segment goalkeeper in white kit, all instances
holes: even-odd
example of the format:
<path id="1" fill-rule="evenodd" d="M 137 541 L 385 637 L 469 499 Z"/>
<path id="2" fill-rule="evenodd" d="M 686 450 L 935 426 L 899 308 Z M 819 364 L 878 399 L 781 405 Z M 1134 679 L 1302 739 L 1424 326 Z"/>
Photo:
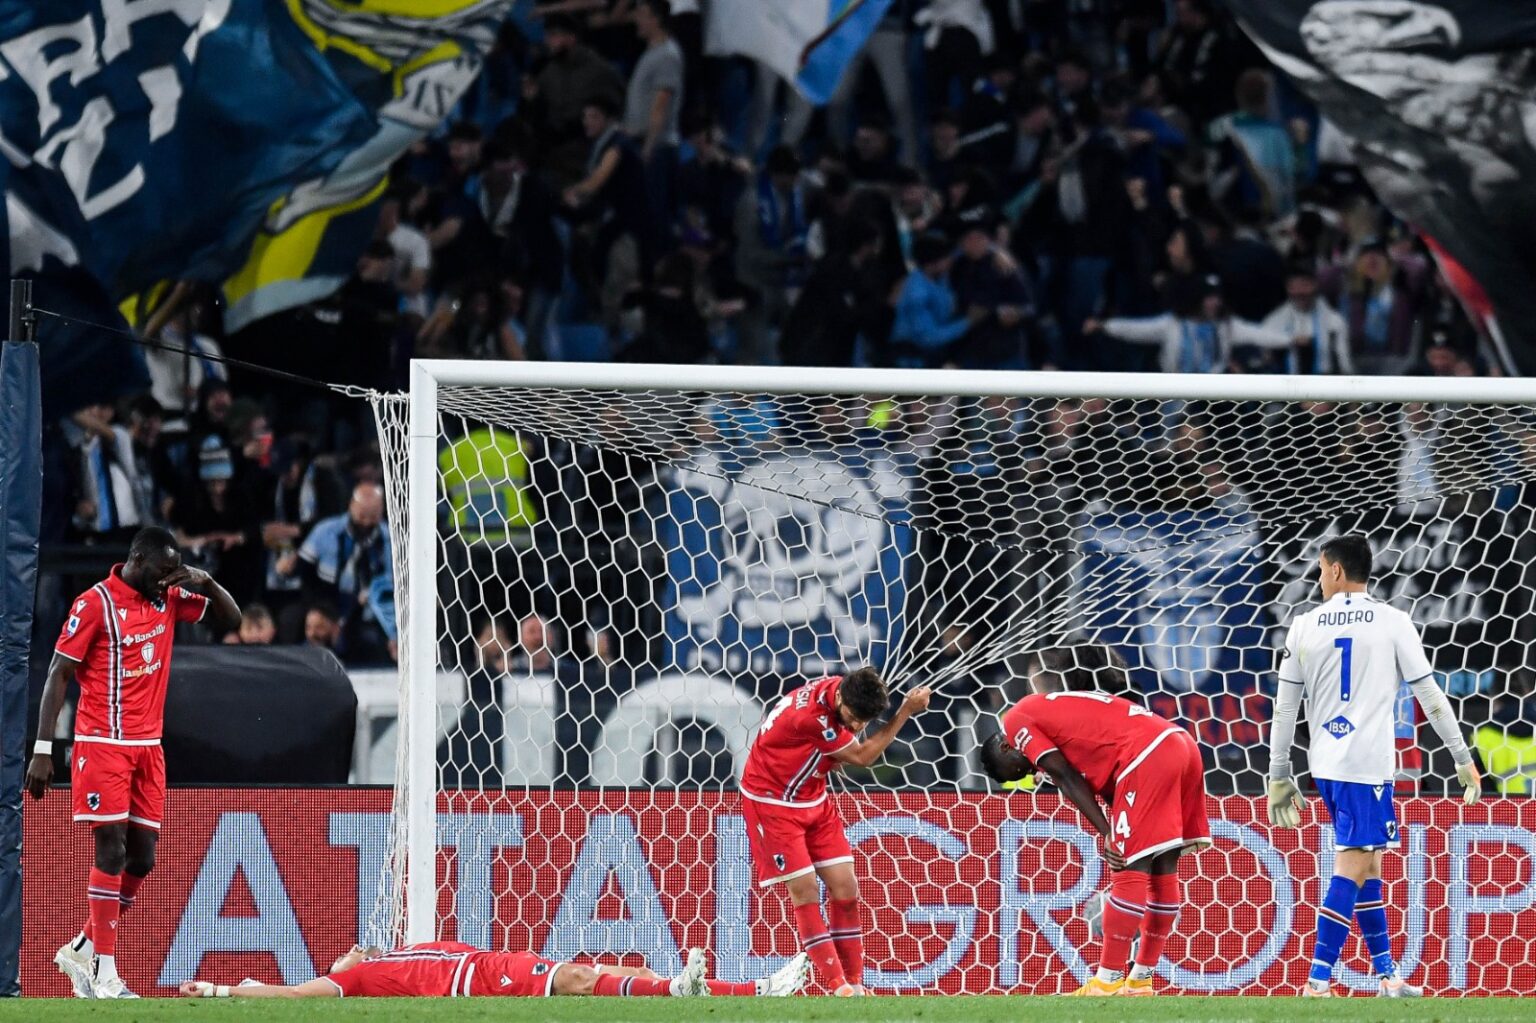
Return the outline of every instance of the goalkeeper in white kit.
<path id="1" fill-rule="evenodd" d="M 1406 683 L 1453 758 L 1467 804 L 1478 800 L 1482 781 L 1446 697 L 1436 684 L 1420 637 L 1409 615 L 1367 594 L 1372 564 L 1371 545 L 1362 535 L 1329 539 L 1320 549 L 1319 564 L 1323 604 L 1292 619 L 1281 659 L 1271 734 L 1268 808 L 1271 825 L 1295 828 L 1301 821 L 1302 798 L 1291 774 L 1291 753 L 1298 711 L 1304 696 L 1312 736 L 1308 756 L 1311 774 L 1334 822 L 1336 855 L 1333 876 L 1318 914 L 1317 941 L 1304 996 L 1331 997 L 1332 973 L 1354 918 L 1369 950 L 1382 997 L 1420 997 L 1424 992 L 1399 978 L 1391 950 L 1381 878 L 1383 850 L 1399 846 L 1393 799 L 1395 712 L 1399 686 Z"/>

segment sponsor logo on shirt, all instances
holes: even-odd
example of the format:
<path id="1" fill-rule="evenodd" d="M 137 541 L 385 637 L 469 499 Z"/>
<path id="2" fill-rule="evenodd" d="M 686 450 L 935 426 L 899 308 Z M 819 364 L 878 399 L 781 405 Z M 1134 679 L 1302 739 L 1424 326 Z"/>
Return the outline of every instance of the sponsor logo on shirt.
<path id="1" fill-rule="evenodd" d="M 132 645 L 145 642 L 164 634 L 167 626 L 162 622 L 153 629 L 145 632 L 125 635 L 122 639 L 123 645 Z"/>
<path id="2" fill-rule="evenodd" d="M 837 736 L 837 732 L 834 728 L 828 727 L 822 732 L 824 740 L 829 742 L 835 740 Z"/>
<path id="3" fill-rule="evenodd" d="M 68 619 L 66 625 L 66 631 L 69 636 L 75 635 L 79 627 L 81 621 L 78 615 L 71 615 Z"/>
<path id="4" fill-rule="evenodd" d="M 140 651 L 143 659 L 147 663 L 152 662 L 154 657 L 155 649 L 153 642 L 144 644 Z"/>
<path id="5" fill-rule="evenodd" d="M 1356 726 L 1345 717 L 1341 715 L 1324 723 L 1322 727 L 1325 732 L 1337 738 L 1342 738 L 1353 732 Z"/>
<path id="6" fill-rule="evenodd" d="M 1030 742 L 1032 737 L 1027 727 L 1022 727 L 1014 734 L 1013 746 L 1020 751 Z"/>
<path id="7" fill-rule="evenodd" d="M 1137 794 L 1134 790 L 1126 793 L 1126 802 L 1128 806 L 1134 806 L 1135 799 Z"/>

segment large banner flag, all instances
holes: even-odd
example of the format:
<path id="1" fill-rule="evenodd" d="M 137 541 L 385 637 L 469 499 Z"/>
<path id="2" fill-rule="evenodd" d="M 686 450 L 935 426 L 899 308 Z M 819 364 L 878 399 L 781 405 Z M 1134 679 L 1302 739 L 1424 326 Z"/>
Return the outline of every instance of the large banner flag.
<path id="1" fill-rule="evenodd" d="M 1438 257 L 1448 255 L 1459 267 L 1450 272 L 1464 301 L 1477 313 L 1478 293 L 1466 287 L 1468 275 L 1487 294 L 1497 318 L 1487 322 L 1508 371 L 1536 374 L 1536 234 L 1528 228 L 1536 212 L 1536 125 L 1536 6 L 1504 0 L 1446 0 L 1441 4 L 1399 0 L 1227 0 L 1243 26 L 1270 59 L 1317 102 L 1326 116 L 1351 138 L 1364 175 L 1395 213 L 1435 240 Z"/>
<path id="2" fill-rule="evenodd" d="M 232 330 L 266 314 L 323 296 L 344 281 L 372 230 L 371 203 L 381 195 L 389 163 L 442 121 L 474 78 L 513 0 L 0 0 L 0 182 L 9 270 L 38 278 L 38 305 L 120 325 L 115 305 L 166 280 L 187 279 L 223 285 Z M 111 396 L 111 387 L 122 386 L 126 345 L 55 336 L 42 338 L 46 378 L 70 380 L 75 401 Z M 128 385 L 144 378 L 127 363 Z"/>
<path id="3" fill-rule="evenodd" d="M 713 55 L 737 54 L 752 57 L 778 72 L 813 104 L 826 104 L 850 62 L 862 48 L 894 0 L 794 0 L 790 3 L 759 0 L 713 0 L 708 9 L 706 29 L 706 51 Z"/>

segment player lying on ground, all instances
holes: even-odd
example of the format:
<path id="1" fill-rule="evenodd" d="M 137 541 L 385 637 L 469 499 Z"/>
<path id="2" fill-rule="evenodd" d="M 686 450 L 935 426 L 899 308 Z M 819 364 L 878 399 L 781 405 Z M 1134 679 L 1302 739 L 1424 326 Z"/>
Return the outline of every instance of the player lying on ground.
<path id="1" fill-rule="evenodd" d="M 821 983 L 836 995 L 862 995 L 862 926 L 852 852 L 839 813 L 828 798 L 826 773 L 843 765 L 866 767 L 878 760 L 908 720 L 929 705 L 930 690 L 920 687 L 911 691 L 890 721 L 863 742 L 856 735 L 888 708 L 890 697 L 885 683 L 874 669 L 865 667 L 843 676 L 820 679 L 790 692 L 764 717 L 748 753 L 740 785 L 749 843 L 760 887 L 783 882 L 789 895 L 803 949 L 815 964 Z M 829 920 L 823 920 L 817 876 L 826 884 Z"/>
<path id="2" fill-rule="evenodd" d="M 770 977 L 754 982 L 734 983 L 707 979 L 704 951 L 690 948 L 684 970 L 674 978 L 663 978 L 649 969 L 555 962 L 527 952 L 490 952 L 457 942 L 436 942 L 405 946 L 389 952 L 357 946 L 334 962 L 328 975 L 295 986 L 251 984 L 231 986 L 192 980 L 180 985 L 183 997 L 283 998 L 331 997 L 588 996 L 750 996 L 783 997 L 800 993 L 809 976 L 809 963 L 801 953 Z"/>
<path id="3" fill-rule="evenodd" d="M 1479 799 L 1482 781 L 1445 695 L 1436 684 L 1419 635 L 1409 615 L 1366 594 L 1373 558 L 1368 539 L 1349 535 L 1324 542 L 1318 561 L 1323 604 L 1293 618 L 1282 656 L 1271 733 L 1269 819 L 1277 827 L 1299 826 L 1303 801 L 1292 777 L 1291 752 L 1299 707 L 1305 698 L 1310 729 L 1309 768 L 1334 824 L 1335 870 L 1318 913 L 1318 933 L 1308 982 L 1302 995 L 1330 997 L 1332 973 L 1354 919 L 1369 950 L 1382 997 L 1418 997 L 1424 993 L 1400 977 L 1391 950 L 1382 879 L 1383 852 L 1399 845 L 1393 798 L 1396 704 L 1401 685 L 1406 684 L 1453 757 L 1467 804 Z"/>
<path id="4" fill-rule="evenodd" d="M 1097 973 L 1075 995 L 1152 995 L 1154 970 L 1175 923 L 1181 899 L 1177 862 L 1182 853 L 1211 843 L 1200 752 L 1190 733 L 1135 703 L 1094 689 L 1126 690 L 1125 665 L 1112 650 L 1094 643 L 1043 651 L 1031 676 L 1032 692 L 1002 715 L 1003 732 L 985 741 L 980 762 L 990 776 L 1000 782 L 1016 781 L 1039 767 L 1100 835 L 1112 874 L 1103 912 L 1103 945 Z M 1128 979 L 1126 973 L 1132 941 L 1140 928 L 1142 938 Z M 1110 807 L 1107 818 L 1099 801 Z"/>
<path id="5" fill-rule="evenodd" d="M 134 535 L 126 563 L 113 566 L 107 578 L 75 598 L 58 640 L 41 699 L 37 743 L 26 773 L 26 788 L 35 800 L 45 797 L 53 777 L 52 739 L 70 681 L 79 685 L 72 752 L 73 819 L 92 828 L 95 858 L 88 882 L 88 917 L 79 935 L 58 950 L 54 960 L 81 998 L 133 998 L 115 969 L 115 943 L 120 933 L 119 916 L 132 907 L 141 885 L 153 867 L 165 797 L 165 765 L 160 741 L 176 624 L 205 620 L 221 629 L 237 627 L 242 613 L 230 595 L 203 571 L 182 565 L 179 545 L 171 532 L 151 526 Z"/>

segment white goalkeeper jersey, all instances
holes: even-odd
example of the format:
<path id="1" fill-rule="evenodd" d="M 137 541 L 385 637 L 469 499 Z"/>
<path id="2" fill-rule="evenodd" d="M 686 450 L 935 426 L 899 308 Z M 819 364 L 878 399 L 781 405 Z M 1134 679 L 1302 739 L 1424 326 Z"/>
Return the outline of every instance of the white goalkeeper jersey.
<path id="1" fill-rule="evenodd" d="M 1303 685 L 1310 732 L 1309 767 L 1314 778 L 1373 784 L 1390 783 L 1395 771 L 1395 715 L 1400 686 L 1429 677 L 1432 671 L 1417 630 L 1409 615 L 1364 593 L 1337 593 L 1331 600 L 1292 619 L 1278 673 L 1281 685 Z"/>

